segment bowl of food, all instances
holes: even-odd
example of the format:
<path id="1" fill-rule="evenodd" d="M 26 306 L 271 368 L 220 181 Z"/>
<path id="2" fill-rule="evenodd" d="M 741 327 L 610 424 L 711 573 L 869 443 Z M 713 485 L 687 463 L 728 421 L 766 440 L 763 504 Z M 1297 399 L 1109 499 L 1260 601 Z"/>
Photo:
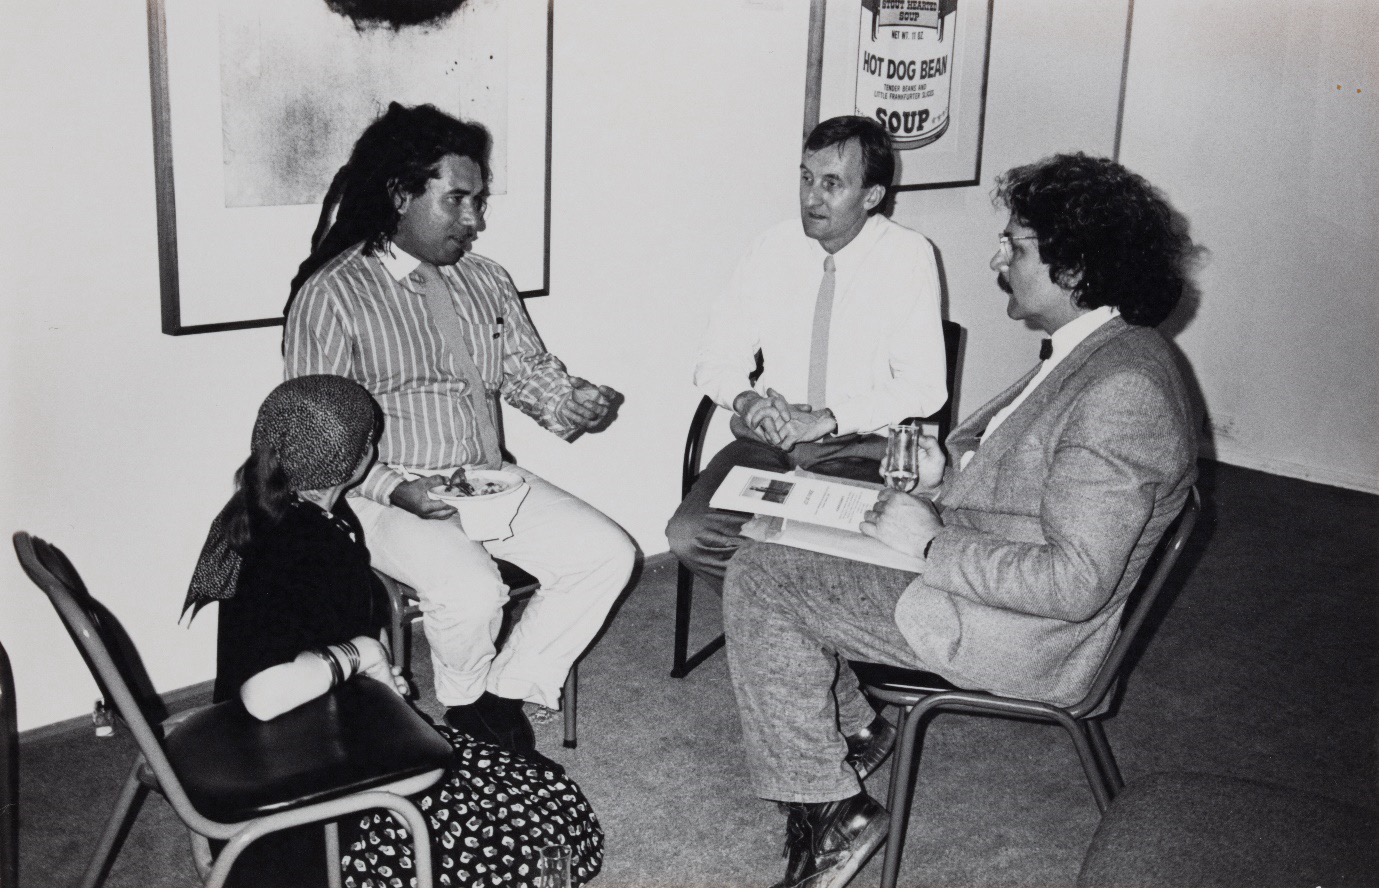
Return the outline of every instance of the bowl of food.
<path id="1" fill-rule="evenodd" d="M 477 541 L 509 538 L 512 534 L 511 523 L 529 490 L 529 486 L 522 476 L 510 471 L 467 468 L 454 474 L 448 484 L 431 487 L 430 496 L 455 508 L 458 520 L 470 539 Z"/>

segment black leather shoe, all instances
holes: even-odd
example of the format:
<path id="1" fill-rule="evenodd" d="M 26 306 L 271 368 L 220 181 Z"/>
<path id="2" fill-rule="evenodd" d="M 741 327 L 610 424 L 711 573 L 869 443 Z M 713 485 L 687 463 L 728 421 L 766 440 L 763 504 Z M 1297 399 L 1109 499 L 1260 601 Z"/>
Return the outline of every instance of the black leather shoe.
<path id="1" fill-rule="evenodd" d="M 530 722 L 523 712 L 522 701 L 498 697 L 487 690 L 475 702 L 448 708 L 443 716 L 448 725 L 473 737 L 492 744 L 517 755 L 529 755 L 535 752 L 535 736 Z"/>
<path id="2" fill-rule="evenodd" d="M 828 888 L 844 887 L 885 840 L 888 833 L 889 815 L 882 806 L 862 791 L 849 799 L 817 804 L 790 803 L 787 823 L 789 863 L 783 879 L 775 887 Z"/>
<path id="3" fill-rule="evenodd" d="M 855 772 L 862 782 L 868 777 L 882 764 L 892 751 L 897 737 L 897 729 L 882 716 L 878 716 L 865 728 L 846 737 L 848 749 L 846 761 Z"/>

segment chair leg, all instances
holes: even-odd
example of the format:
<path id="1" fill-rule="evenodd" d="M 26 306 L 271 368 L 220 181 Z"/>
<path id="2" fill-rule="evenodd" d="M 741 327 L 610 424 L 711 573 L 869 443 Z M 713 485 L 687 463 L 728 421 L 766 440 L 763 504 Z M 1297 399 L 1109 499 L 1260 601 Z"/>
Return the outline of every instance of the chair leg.
<path id="1" fill-rule="evenodd" d="M 562 696 L 564 725 L 564 737 L 563 744 L 565 748 L 574 749 L 577 745 L 576 730 L 577 712 L 577 663 L 573 663 L 564 683 Z"/>
<path id="2" fill-rule="evenodd" d="M 128 776 L 118 795 L 116 802 L 106 826 L 81 880 L 82 887 L 94 887 L 102 884 L 130 822 L 141 806 L 148 791 L 140 779 L 143 757 L 136 759 Z"/>
<path id="3" fill-rule="evenodd" d="M 902 769 L 901 754 L 906 750 L 902 740 L 897 740 L 891 760 L 891 781 L 889 787 L 886 807 L 892 816 L 894 811 L 895 799 L 895 787 L 893 783 L 893 778 L 898 777 Z M 898 706 L 894 726 L 901 731 L 908 717 L 908 710 L 902 706 Z"/>
<path id="4" fill-rule="evenodd" d="M 1090 719 L 1083 723 L 1087 730 L 1095 753 L 1103 772 L 1112 800 L 1124 787 L 1124 782 L 1103 727 L 1100 721 L 1095 719 Z"/>
<path id="5" fill-rule="evenodd" d="M 189 828 L 189 833 L 194 865 L 200 880 L 204 885 L 210 874 L 213 858 L 209 841 L 207 837 Z"/>
<path id="6" fill-rule="evenodd" d="M 342 888 L 342 882 L 339 827 L 337 822 L 331 821 L 324 824 L 324 832 L 327 884 L 331 888 Z"/>
<path id="7" fill-rule="evenodd" d="M 688 644 L 693 586 L 693 573 L 679 562 L 676 595 L 673 668 L 670 674 L 673 678 L 683 678 L 701 663 L 722 647 L 725 642 L 724 634 L 718 636 L 694 654 L 688 655 Z"/>
<path id="8" fill-rule="evenodd" d="M 921 743 L 921 725 L 930 710 L 917 704 L 906 713 L 897 742 L 888 800 L 890 823 L 882 871 L 881 887 L 891 888 L 897 885 L 902 853 L 913 796 L 915 765 Z"/>
<path id="9" fill-rule="evenodd" d="M 679 562 L 677 569 L 673 662 L 671 678 L 684 678 L 689 670 L 686 664 L 691 611 L 692 575 L 689 569 Z"/>
<path id="10" fill-rule="evenodd" d="M 1107 787 L 1102 767 L 1096 755 L 1083 723 L 1063 713 L 1059 713 L 1059 722 L 1067 731 L 1075 747 L 1099 811 L 1103 814 L 1109 806 L 1111 799 L 1110 791 Z"/>

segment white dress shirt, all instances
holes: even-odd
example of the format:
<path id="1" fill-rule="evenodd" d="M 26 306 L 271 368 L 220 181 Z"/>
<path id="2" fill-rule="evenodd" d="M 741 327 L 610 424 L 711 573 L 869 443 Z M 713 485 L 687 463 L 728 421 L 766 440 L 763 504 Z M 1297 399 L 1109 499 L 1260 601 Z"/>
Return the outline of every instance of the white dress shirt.
<path id="1" fill-rule="evenodd" d="M 868 218 L 861 232 L 834 255 L 836 270 L 827 367 L 826 406 L 832 410 L 840 434 L 875 431 L 908 417 L 932 414 L 946 399 L 945 361 L 940 314 L 940 286 L 933 247 L 924 236 L 876 214 Z M 771 387 L 792 403 L 806 403 L 813 317 L 827 251 L 805 234 L 797 218 L 772 227 L 753 244 L 740 262 L 726 291 L 713 303 L 693 382 L 722 407 L 730 408 L 735 396 L 747 389 L 755 351 L 763 350 L 765 370 L 754 389 L 762 394 Z"/>

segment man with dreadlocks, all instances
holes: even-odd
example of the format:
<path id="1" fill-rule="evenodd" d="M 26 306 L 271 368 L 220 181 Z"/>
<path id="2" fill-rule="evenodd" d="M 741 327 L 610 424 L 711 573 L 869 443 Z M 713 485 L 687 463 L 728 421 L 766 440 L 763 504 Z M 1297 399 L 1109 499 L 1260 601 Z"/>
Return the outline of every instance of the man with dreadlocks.
<path id="1" fill-rule="evenodd" d="M 386 416 L 376 464 L 349 497 L 369 544 L 373 566 L 416 590 L 421 601 L 438 697 L 452 726 L 517 752 L 533 749 L 533 731 L 521 708 L 525 700 L 556 710 L 563 679 L 599 629 L 633 569 L 634 549 L 626 533 L 599 511 L 504 458 L 499 440 L 497 394 L 564 439 L 603 428 L 612 419 L 621 394 L 568 374 L 562 362 L 544 349 L 504 268 L 470 250 L 485 225 L 491 139 L 484 126 L 457 120 L 428 105 L 409 108 L 394 104 L 364 131 L 326 197 L 312 252 L 292 282 L 284 337 L 285 377 L 327 373 L 354 379 L 372 393 Z M 520 474 L 530 485 L 506 540 L 471 541 L 448 504 L 432 499 L 428 490 L 456 479 L 460 468 L 502 468 Z M 494 640 L 508 592 L 491 557 L 507 560 L 534 574 L 542 586 L 497 654 Z"/>

